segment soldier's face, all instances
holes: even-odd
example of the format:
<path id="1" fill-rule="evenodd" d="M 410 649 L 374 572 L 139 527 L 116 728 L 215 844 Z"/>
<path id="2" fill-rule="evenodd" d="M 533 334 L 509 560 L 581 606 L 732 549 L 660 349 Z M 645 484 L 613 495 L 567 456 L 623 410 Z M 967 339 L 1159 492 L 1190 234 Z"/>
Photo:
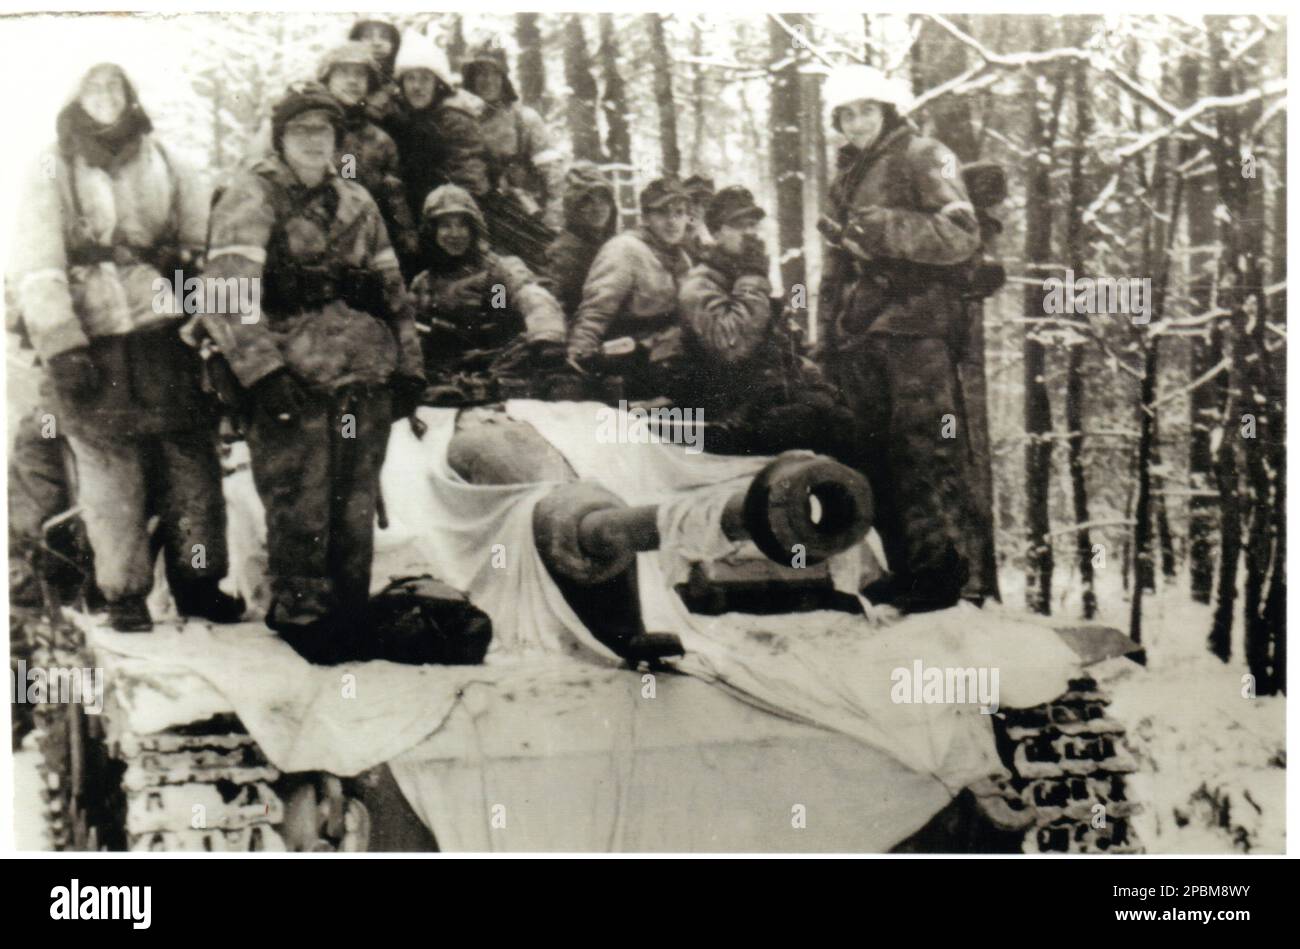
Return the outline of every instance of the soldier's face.
<path id="1" fill-rule="evenodd" d="M 689 205 L 685 200 L 680 200 L 663 207 L 648 211 L 646 215 L 646 224 L 651 233 L 660 241 L 670 246 L 677 246 L 684 240 L 690 220 Z"/>
<path id="2" fill-rule="evenodd" d="M 850 143 L 859 148 L 867 148 L 879 137 L 884 123 L 884 111 L 879 103 L 867 100 L 859 100 L 842 106 L 839 111 L 840 128 Z"/>
<path id="3" fill-rule="evenodd" d="M 419 69 L 404 73 L 402 80 L 402 88 L 405 97 L 410 106 L 417 110 L 426 108 L 432 103 L 435 91 L 436 81 L 434 74 L 430 70 Z"/>
<path id="4" fill-rule="evenodd" d="M 607 196 L 603 194 L 593 194 L 584 198 L 580 205 L 580 214 L 585 224 L 592 230 L 601 230 L 607 225 L 613 213 L 613 208 Z"/>
<path id="5" fill-rule="evenodd" d="M 740 255 L 748 238 L 758 239 L 759 218 L 743 218 L 739 220 L 721 225 L 715 239 L 724 252 L 733 255 Z"/>
<path id="6" fill-rule="evenodd" d="M 284 157 L 287 163 L 302 177 L 305 171 L 309 176 L 325 168 L 332 157 L 335 145 L 335 130 L 326 112 L 313 110 L 296 117 L 285 125 L 282 141 Z"/>
<path id="7" fill-rule="evenodd" d="M 96 122 L 102 125 L 112 125 L 120 118 L 126 106 L 127 96 L 125 87 L 121 77 L 114 69 L 99 68 L 91 71 L 82 82 L 78 100 L 83 110 Z"/>
<path id="8" fill-rule="evenodd" d="M 382 62 L 394 52 L 389 33 L 380 26 L 366 26 L 360 36 L 361 41 L 366 43 L 370 47 L 372 54 L 378 62 Z"/>
<path id="9" fill-rule="evenodd" d="M 473 227 L 468 217 L 463 214 L 454 214 L 439 218 L 437 222 L 435 240 L 440 249 L 449 256 L 454 257 L 462 256 L 469 251 L 473 237 Z"/>
<path id="10" fill-rule="evenodd" d="M 500 98 L 503 86 L 502 77 L 499 71 L 495 67 L 485 66 L 478 69 L 472 91 L 487 102 L 494 103 Z"/>
<path id="11" fill-rule="evenodd" d="M 345 105 L 353 105 L 361 101 L 368 93 L 369 72 L 364 66 L 354 63 L 346 63 L 334 66 L 329 73 L 327 87 L 331 93 Z"/>

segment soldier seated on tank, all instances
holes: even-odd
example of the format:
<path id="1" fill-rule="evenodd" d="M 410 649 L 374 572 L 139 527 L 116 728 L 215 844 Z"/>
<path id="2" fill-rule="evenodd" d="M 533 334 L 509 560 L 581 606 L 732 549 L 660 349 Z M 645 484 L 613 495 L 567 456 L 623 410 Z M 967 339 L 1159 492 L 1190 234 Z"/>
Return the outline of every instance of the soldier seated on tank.
<path id="1" fill-rule="evenodd" d="M 572 316 L 579 307 L 586 278 L 598 251 L 617 231 L 618 217 L 613 187 L 595 163 L 583 161 L 574 163 L 566 175 L 563 200 L 564 229 L 546 249 L 547 264 L 544 274 L 550 281 L 566 316 Z"/>
<path id="2" fill-rule="evenodd" d="M 369 191 L 380 211 L 392 245 L 398 255 L 415 251 L 416 229 L 402 180 L 398 152 L 393 138 L 376 123 L 368 106 L 369 98 L 380 91 L 384 79 L 368 45 L 360 42 L 349 42 L 327 52 L 318 66 L 318 78 L 342 108 L 342 130 L 336 143 L 334 167 L 343 178 L 355 180 Z"/>
<path id="3" fill-rule="evenodd" d="M 765 215 L 747 188 L 732 185 L 717 192 L 708 204 L 703 220 L 715 240 L 703 246 L 699 260 L 683 281 L 679 295 L 687 367 L 674 401 L 703 409 L 705 417 L 728 429 L 727 450 L 775 454 L 793 448 L 808 448 L 836 456 L 848 455 L 853 422 L 842 400 L 824 380 L 814 363 L 803 355 L 786 315 L 772 303 L 769 260 L 759 229 Z"/>
<path id="4" fill-rule="evenodd" d="M 495 253 L 488 244 L 485 221 L 473 197 L 463 188 L 448 183 L 433 190 L 424 203 L 421 251 L 422 270 L 412 283 L 416 322 L 421 332 L 426 372 L 434 387 L 429 397 L 436 404 L 460 404 L 528 394 L 535 397 L 543 393 L 548 379 L 565 368 L 565 317 L 554 297 L 519 258 Z"/>
<path id="5" fill-rule="evenodd" d="M 713 240 L 705 222 L 707 211 L 716 191 L 713 178 L 696 174 L 687 178 L 683 184 L 690 200 L 690 218 L 687 237 L 683 245 L 693 263 L 699 262 L 702 252 Z"/>
<path id="6" fill-rule="evenodd" d="M 678 310 L 678 290 L 691 264 L 683 247 L 689 220 L 689 197 L 675 177 L 653 180 L 639 195 L 643 225 L 610 238 L 595 256 L 583 288 L 582 299 L 569 332 L 568 351 L 570 362 L 584 369 L 590 376 L 621 377 L 621 396 L 631 401 L 668 397 L 683 366 L 682 333 Z"/>

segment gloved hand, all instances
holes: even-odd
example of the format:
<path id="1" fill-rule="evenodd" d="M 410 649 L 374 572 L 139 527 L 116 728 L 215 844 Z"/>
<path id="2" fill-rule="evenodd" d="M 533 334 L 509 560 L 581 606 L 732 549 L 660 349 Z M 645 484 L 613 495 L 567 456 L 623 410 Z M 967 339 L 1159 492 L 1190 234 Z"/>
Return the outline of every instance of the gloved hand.
<path id="1" fill-rule="evenodd" d="M 416 410 L 422 405 L 426 384 L 424 380 L 412 377 L 399 377 L 391 383 L 392 395 L 392 417 L 394 421 L 413 416 Z"/>
<path id="2" fill-rule="evenodd" d="M 102 382 L 101 374 L 88 349 L 80 348 L 61 353 L 48 360 L 48 368 L 57 391 L 64 397 L 74 402 L 86 401 L 101 388 Z"/>
<path id="3" fill-rule="evenodd" d="M 770 261 L 762 240 L 755 235 L 747 235 L 742 244 L 741 252 L 737 259 L 736 272 L 738 276 L 749 275 L 755 275 L 767 278 L 770 272 Z"/>
<path id="4" fill-rule="evenodd" d="M 542 373 L 547 373 L 559 371 L 566 366 L 566 346 L 564 342 L 552 340 L 530 340 L 529 345 L 531 357 L 535 370 Z"/>
<path id="5" fill-rule="evenodd" d="M 258 381 L 251 389 L 251 394 L 254 404 L 263 407 L 280 425 L 289 426 L 295 423 L 302 412 L 307 398 L 301 387 L 286 369 L 278 369 Z"/>

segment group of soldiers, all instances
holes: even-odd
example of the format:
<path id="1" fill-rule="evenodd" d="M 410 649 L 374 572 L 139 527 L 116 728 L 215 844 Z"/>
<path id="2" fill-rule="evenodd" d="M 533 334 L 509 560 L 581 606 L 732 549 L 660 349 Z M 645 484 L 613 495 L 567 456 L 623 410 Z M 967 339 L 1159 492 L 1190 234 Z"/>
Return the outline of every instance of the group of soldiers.
<path id="1" fill-rule="evenodd" d="M 960 411 L 953 332 L 968 315 L 958 271 L 980 248 L 980 228 L 949 151 L 907 122 L 908 91 L 869 67 L 847 67 L 828 82 L 832 125 L 846 138 L 824 223 L 830 255 L 820 300 L 824 336 L 818 353 L 806 353 L 790 308 L 774 297 L 760 227 L 765 214 L 746 187 L 665 176 L 641 189 L 639 226 L 621 231 L 613 184 L 590 162 L 565 163 L 538 114 L 517 101 L 501 47 L 488 43 L 465 58 L 456 84 L 442 52 L 427 37 L 364 20 L 322 59 L 315 80 L 292 83 L 272 108 L 269 146 L 208 192 L 155 135 L 126 72 L 111 63 L 91 68 L 57 119 L 57 141 L 25 192 L 11 274 L 23 334 L 45 369 L 44 417 L 53 417 L 75 463 L 76 494 L 94 561 L 94 582 L 117 631 L 148 631 L 153 554 L 161 546 L 169 586 L 180 614 L 233 623 L 246 605 L 218 587 L 228 568 L 217 431 L 223 417 L 245 439 L 266 518 L 271 600 L 265 622 L 310 661 L 328 663 L 363 654 L 379 480 L 391 426 L 423 405 L 456 405 L 513 397 L 673 402 L 702 408 L 737 451 L 772 453 L 795 447 L 827 451 L 865 471 L 877 496 L 877 522 L 892 571 L 866 595 L 912 611 L 956 603 L 968 573 L 973 519 L 966 441 L 940 437 L 940 419 Z M 61 448 L 32 422 L 19 431 L 11 465 L 11 568 L 47 545 L 39 527 L 68 497 L 43 487 L 60 482 Z M 159 311 L 154 282 L 174 269 L 213 280 L 260 281 L 256 313 Z M 553 236 L 533 264 L 495 244 L 489 212 L 503 201 Z"/>

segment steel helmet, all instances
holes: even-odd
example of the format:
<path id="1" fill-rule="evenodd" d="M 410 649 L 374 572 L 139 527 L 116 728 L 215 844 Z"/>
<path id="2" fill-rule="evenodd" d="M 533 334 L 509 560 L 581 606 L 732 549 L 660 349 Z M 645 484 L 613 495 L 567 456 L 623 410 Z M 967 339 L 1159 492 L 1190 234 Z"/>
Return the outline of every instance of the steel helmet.
<path id="1" fill-rule="evenodd" d="M 905 115 L 912 109 L 913 99 L 909 85 L 903 80 L 890 77 L 878 69 L 864 65 L 851 65 L 836 68 L 828 74 L 823 87 L 823 100 L 829 112 L 831 125 L 839 131 L 838 109 L 854 101 L 867 100 L 891 105 L 900 117 Z"/>
<path id="2" fill-rule="evenodd" d="M 382 84 L 383 78 L 379 68 L 368 45 L 359 41 L 351 41 L 327 51 L 318 65 L 317 78 L 320 83 L 328 85 L 330 74 L 334 67 L 341 65 L 361 65 L 367 69 L 368 77 L 368 91 L 373 92 Z"/>

